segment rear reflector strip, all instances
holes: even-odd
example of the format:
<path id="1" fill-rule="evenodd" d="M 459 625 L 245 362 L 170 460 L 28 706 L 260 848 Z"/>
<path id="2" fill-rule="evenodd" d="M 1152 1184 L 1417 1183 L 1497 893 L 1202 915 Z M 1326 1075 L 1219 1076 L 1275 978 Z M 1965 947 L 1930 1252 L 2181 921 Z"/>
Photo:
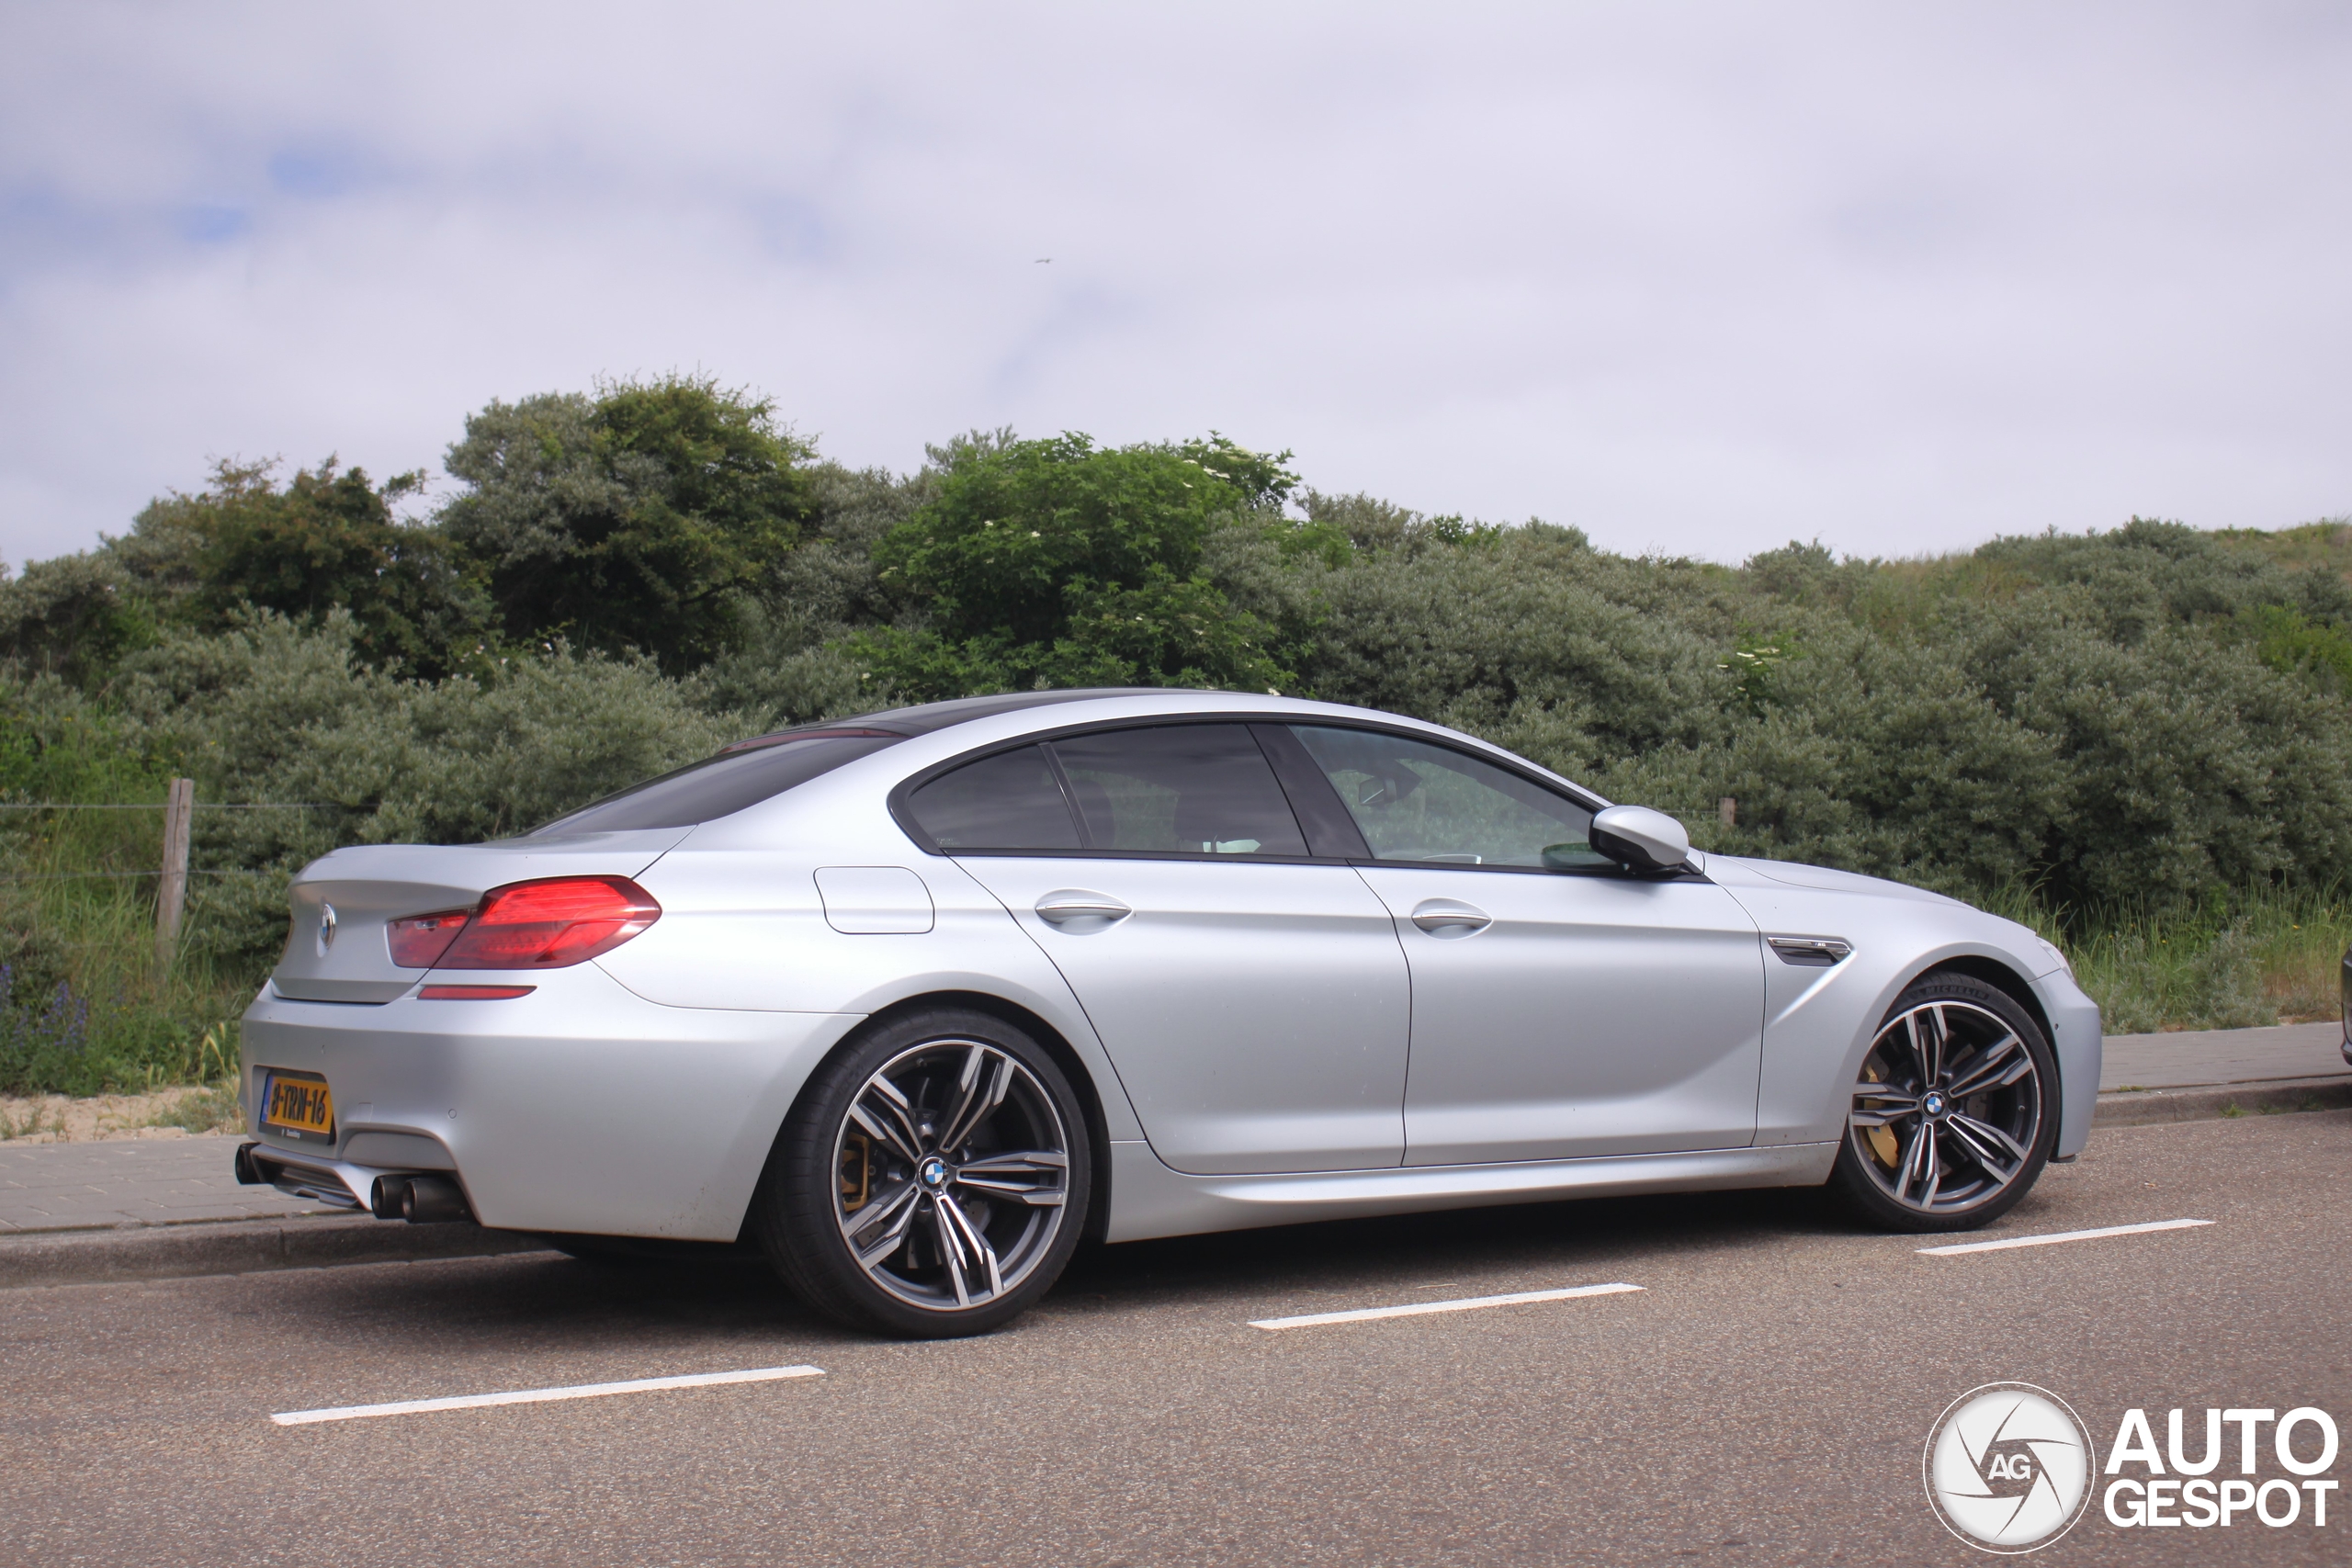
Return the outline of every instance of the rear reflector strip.
<path id="1" fill-rule="evenodd" d="M 537 988 L 532 986 L 439 984 L 424 986 L 418 994 L 421 999 L 483 1000 L 513 998 L 529 994 Z"/>

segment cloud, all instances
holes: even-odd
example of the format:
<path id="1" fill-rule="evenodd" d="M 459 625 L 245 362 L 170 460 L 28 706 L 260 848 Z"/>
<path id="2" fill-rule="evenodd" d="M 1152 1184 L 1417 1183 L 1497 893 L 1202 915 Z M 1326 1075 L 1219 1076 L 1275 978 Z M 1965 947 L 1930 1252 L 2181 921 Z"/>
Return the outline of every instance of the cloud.
<path id="1" fill-rule="evenodd" d="M 925 443 L 976 425 L 1144 440 L 1218 429 L 1253 446 L 1293 448 L 1310 482 L 1437 511 L 1578 523 L 1603 543 L 1736 558 L 1793 536 L 1881 554 L 1966 545 L 1996 532 L 2109 525 L 2135 512 L 2263 527 L 2352 511 L 2344 377 L 2352 310 L 2336 278 L 2352 229 L 2352 135 L 2332 107 L 2352 51 L 2352 22 L 2333 7 L 1732 6 L 763 6 L 17 7 L 0 27 L 0 554 L 16 560 L 79 547 L 227 454 L 431 468 L 473 407 L 606 375 L 695 367 L 761 389 L 842 461 L 911 468 Z"/>

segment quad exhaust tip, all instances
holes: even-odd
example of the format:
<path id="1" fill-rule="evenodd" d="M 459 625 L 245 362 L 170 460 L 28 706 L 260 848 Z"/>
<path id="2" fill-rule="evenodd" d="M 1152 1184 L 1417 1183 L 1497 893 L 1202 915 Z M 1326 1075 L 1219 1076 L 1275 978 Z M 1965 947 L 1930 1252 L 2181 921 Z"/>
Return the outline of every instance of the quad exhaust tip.
<path id="1" fill-rule="evenodd" d="M 463 1222 L 474 1219 L 463 1189 L 449 1177 L 431 1174 L 379 1176 L 373 1180 L 366 1207 L 379 1220 L 402 1220 L 414 1224 Z M 274 1185 L 323 1201 L 357 1207 L 351 1196 L 338 1186 L 332 1189 L 294 1177 L 292 1168 L 275 1165 L 259 1144 L 247 1142 L 234 1150 L 233 1166 L 236 1179 L 242 1185 Z"/>
<path id="2" fill-rule="evenodd" d="M 371 1188 L 369 1207 L 377 1218 L 384 1220 L 401 1219 L 414 1224 L 465 1222 L 473 1217 L 462 1189 L 450 1178 L 427 1174 L 404 1176 L 393 1175 L 377 1177 Z"/>

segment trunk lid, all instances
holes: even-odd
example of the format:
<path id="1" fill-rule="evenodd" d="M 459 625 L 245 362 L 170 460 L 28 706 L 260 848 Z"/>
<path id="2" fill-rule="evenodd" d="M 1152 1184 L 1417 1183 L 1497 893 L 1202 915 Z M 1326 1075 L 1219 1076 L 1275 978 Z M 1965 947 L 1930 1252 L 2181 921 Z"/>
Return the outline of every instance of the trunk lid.
<path id="1" fill-rule="evenodd" d="M 306 866 L 290 888 L 291 923 L 288 944 L 271 981 L 279 995 L 297 1000 L 372 1004 L 387 1003 L 405 993 L 428 972 L 393 964 L 386 928 L 391 920 L 471 907 L 492 887 L 546 877 L 600 874 L 636 878 L 694 829 L 681 827 L 500 841 L 467 846 L 393 845 L 356 846 L 336 850 Z M 331 935 L 325 915 L 334 909 Z"/>

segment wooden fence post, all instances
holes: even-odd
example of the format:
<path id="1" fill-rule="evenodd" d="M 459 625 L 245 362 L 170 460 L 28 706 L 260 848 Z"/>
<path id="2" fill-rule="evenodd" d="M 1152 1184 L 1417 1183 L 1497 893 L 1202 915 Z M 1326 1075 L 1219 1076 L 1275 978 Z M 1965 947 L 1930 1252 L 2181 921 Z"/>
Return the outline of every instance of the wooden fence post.
<path id="1" fill-rule="evenodd" d="M 1721 823 L 1725 829 L 1736 827 L 1736 797 L 1724 796 L 1718 799 L 1718 813 Z"/>
<path id="2" fill-rule="evenodd" d="M 170 781 L 164 812 L 163 851 L 157 914 L 156 955 L 158 966 L 168 966 L 175 956 L 186 900 L 189 860 L 194 784 L 190 779 L 179 778 Z"/>

